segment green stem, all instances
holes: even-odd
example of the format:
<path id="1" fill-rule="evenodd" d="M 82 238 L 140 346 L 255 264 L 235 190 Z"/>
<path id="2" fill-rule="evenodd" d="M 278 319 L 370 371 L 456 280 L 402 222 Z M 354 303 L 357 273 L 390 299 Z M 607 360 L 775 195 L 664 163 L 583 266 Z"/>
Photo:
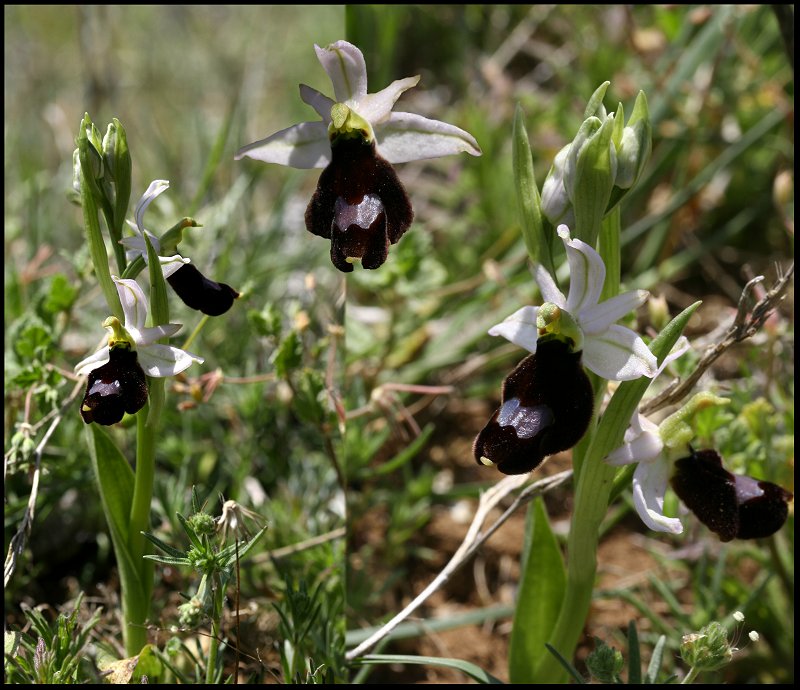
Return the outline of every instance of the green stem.
<path id="1" fill-rule="evenodd" d="M 582 440 L 579 450 L 578 477 L 572 521 L 568 542 L 568 561 L 566 590 L 558 618 L 549 643 L 558 650 L 564 658 L 571 659 L 585 625 L 594 589 L 600 526 L 607 510 L 616 469 L 602 461 L 606 451 L 596 440 L 597 427 L 593 424 L 590 428 L 590 434 Z M 619 241 L 620 215 L 618 210 L 614 210 L 601 222 L 599 244 L 600 254 L 607 266 L 606 280 L 601 297 L 607 299 L 618 294 L 620 282 Z M 540 668 L 542 682 L 566 681 L 566 675 L 554 655 L 545 658 Z M 595 403 L 599 406 L 606 386 L 605 380 L 592 376 L 595 389 Z"/>
<path id="2" fill-rule="evenodd" d="M 699 675 L 700 671 L 696 667 L 692 667 L 689 671 L 686 676 L 681 682 L 681 684 L 688 684 L 693 682 L 695 678 Z"/>
<path id="3" fill-rule="evenodd" d="M 141 586 L 136 590 L 122 589 L 122 603 L 126 627 L 125 644 L 127 653 L 131 656 L 139 653 L 148 640 L 145 625 L 149 612 L 154 570 L 153 563 L 144 558 L 148 544 L 142 532 L 150 531 L 150 514 L 155 476 L 155 454 L 156 440 L 164 394 L 164 379 L 148 379 L 150 402 L 136 415 L 137 429 L 136 462 L 133 499 L 131 505 L 128 546 L 132 561 L 137 569 Z"/>
<path id="4" fill-rule="evenodd" d="M 213 609 L 211 617 L 211 631 L 208 660 L 206 671 L 206 684 L 215 684 L 215 679 L 221 634 L 221 626 L 222 612 L 224 597 L 224 589 L 218 577 L 214 577 L 217 585 L 214 589 L 213 602 Z"/>

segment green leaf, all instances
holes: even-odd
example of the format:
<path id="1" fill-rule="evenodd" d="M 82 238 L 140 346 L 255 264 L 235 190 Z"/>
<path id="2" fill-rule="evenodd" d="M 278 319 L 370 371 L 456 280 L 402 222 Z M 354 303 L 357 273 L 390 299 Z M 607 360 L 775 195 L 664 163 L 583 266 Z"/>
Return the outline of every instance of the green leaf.
<path id="1" fill-rule="evenodd" d="M 536 183 L 531 151 L 522 108 L 517 104 L 513 125 L 512 140 L 513 144 L 512 155 L 512 164 L 523 238 L 531 261 L 541 263 L 551 274 L 555 274 L 551 251 L 543 229 L 540 194 Z"/>
<path id="2" fill-rule="evenodd" d="M 422 656 L 406 655 L 371 654 L 355 659 L 353 663 L 360 664 L 409 664 L 441 666 L 456 669 L 461 671 L 471 678 L 483 684 L 505 684 L 501 680 L 472 663 L 458 659 Z"/>
<path id="3" fill-rule="evenodd" d="M 184 552 L 164 542 L 153 534 L 144 531 L 143 535 L 157 547 L 174 558 L 185 558 Z M 150 558 L 158 558 L 154 556 Z M 145 556 L 146 559 L 149 556 Z"/>
<path id="4" fill-rule="evenodd" d="M 67 279 L 65 275 L 61 274 L 57 274 L 53 279 L 49 288 L 48 294 L 42 304 L 42 308 L 45 313 L 49 315 L 54 315 L 59 313 L 68 311 L 72 306 L 77 298 L 78 290 Z"/>
<path id="5" fill-rule="evenodd" d="M 586 682 L 571 663 L 554 647 L 547 642 L 546 648 L 569 675 L 571 675 L 578 684 L 586 684 Z"/>
<path id="6" fill-rule="evenodd" d="M 296 331 L 291 331 L 283 341 L 273 355 L 272 360 L 277 375 L 282 378 L 287 378 L 289 374 L 301 364 L 302 358 L 302 344 Z"/>
<path id="7" fill-rule="evenodd" d="M 561 551 L 551 528 L 543 499 L 538 496 L 529 507 L 526 550 L 527 554 L 517 599 L 517 605 L 510 642 L 509 659 L 509 676 L 512 683 L 534 683 L 539 677 L 538 666 L 548 654 L 545 645 L 558 617 L 566 585 L 566 576 Z"/>
<path id="8" fill-rule="evenodd" d="M 642 684 L 641 661 L 640 647 L 635 620 L 630 620 L 628 630 L 628 684 Z"/>
<path id="9" fill-rule="evenodd" d="M 622 444 L 624 433 L 634 412 L 652 380 L 644 376 L 635 380 L 622 382 L 613 395 L 600 422 L 586 457 L 592 462 L 601 462 L 609 453 Z M 661 364 L 682 333 L 692 315 L 701 303 L 697 301 L 673 319 L 650 344 L 650 350 Z"/>
<path id="10" fill-rule="evenodd" d="M 169 312 L 166 283 L 158 256 L 147 234 L 145 232 L 144 237 L 147 249 L 150 284 L 150 312 L 151 326 L 155 326 L 169 323 Z"/>
<path id="11" fill-rule="evenodd" d="M 134 473 L 127 461 L 107 433 L 97 423 L 85 426 L 85 432 L 95 475 L 118 566 L 123 594 L 123 612 L 127 620 L 145 621 L 150 602 L 141 579 L 142 574 L 146 574 L 146 568 L 140 568 L 138 560 L 134 558 L 129 546 L 129 535 L 130 514 L 134 489 Z"/>
<path id="12" fill-rule="evenodd" d="M 134 486 L 134 474 L 128 462 L 107 433 L 98 424 L 91 424 L 86 426 L 91 455 L 103 505 L 111 529 L 127 541 L 129 518 Z"/>
<path id="13" fill-rule="evenodd" d="M 646 673 L 644 679 L 644 683 L 649 684 L 655 684 L 662 661 L 664 650 L 666 643 L 666 635 L 661 635 L 658 639 L 652 653 L 651 659 Z"/>

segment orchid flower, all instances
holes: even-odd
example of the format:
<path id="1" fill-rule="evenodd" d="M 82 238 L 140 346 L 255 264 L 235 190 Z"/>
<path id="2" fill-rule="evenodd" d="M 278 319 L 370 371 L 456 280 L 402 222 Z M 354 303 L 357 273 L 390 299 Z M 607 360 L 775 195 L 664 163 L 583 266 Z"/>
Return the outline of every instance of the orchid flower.
<path id="1" fill-rule="evenodd" d="M 419 83 L 419 76 L 397 80 L 378 93 L 367 93 L 367 72 L 363 55 L 357 47 L 345 41 L 338 41 L 324 48 L 315 45 L 316 55 L 333 84 L 334 100 L 304 84 L 300 85 L 300 98 L 316 111 L 322 120 L 297 124 L 239 149 L 235 158 L 249 157 L 260 161 L 304 169 L 325 167 L 305 215 L 306 228 L 309 232 L 331 240 L 331 261 L 340 271 L 353 271 L 353 260 L 360 259 L 363 268 L 376 269 L 386 261 L 389 244 L 397 243 L 413 221 L 413 212 L 406 193 L 391 164 L 444 156 L 464 152 L 478 156 L 481 152 L 476 140 L 467 132 L 452 125 L 411 113 L 393 112 L 394 105 L 401 94 Z"/>
<path id="2" fill-rule="evenodd" d="M 145 376 L 156 377 L 173 376 L 185 370 L 194 362 L 203 363 L 202 358 L 175 347 L 158 343 L 159 339 L 174 335 L 181 327 L 180 323 L 146 327 L 145 323 L 149 310 L 149 303 L 142 289 L 135 280 L 113 277 L 123 309 L 124 325 L 115 317 L 110 317 L 102 324 L 110 333 L 108 344 L 76 365 L 76 374 L 89 376 L 81 413 L 86 423 L 96 422 L 107 425 L 119 422 L 125 412 L 132 414 L 139 411 L 147 401 L 147 386 Z"/>
<path id="3" fill-rule="evenodd" d="M 643 303 L 649 295 L 647 291 L 637 290 L 624 293 L 601 302 L 599 300 L 605 279 L 605 266 L 600 256 L 592 247 L 578 239 L 571 239 L 567 225 L 560 225 L 556 231 L 565 245 L 570 271 L 570 289 L 566 299 L 546 269 L 539 265 L 535 266 L 535 276 L 545 302 L 541 307 L 529 306 L 523 307 L 489 330 L 490 335 L 501 336 L 532 353 L 536 353 L 538 340 L 545 332 L 554 333 L 559 331 L 571 339 L 573 351 L 583 351 L 582 361 L 587 368 L 605 379 L 623 381 L 636 379 L 642 376 L 654 377 L 658 368 L 656 359 L 639 335 L 630 329 L 614 322 Z"/>
<path id="4" fill-rule="evenodd" d="M 135 234 L 134 236 L 121 239 L 119 243 L 126 247 L 126 256 L 129 261 L 140 255 L 146 262 L 148 257 L 145 236 L 147 236 L 161 263 L 164 279 L 168 278 L 184 265 L 189 264 L 190 260 L 177 254 L 169 257 L 160 255 L 161 249 L 159 239 L 144 227 L 144 214 L 148 207 L 157 197 L 169 188 L 169 180 L 153 180 L 135 206 L 135 222 L 126 221 Z"/>
<path id="5" fill-rule="evenodd" d="M 691 431 L 682 426 L 679 434 L 675 434 L 676 422 L 682 422 L 686 415 L 704 405 L 726 401 L 704 393 L 705 398 L 695 398 L 680 412 L 664 421 L 661 427 L 636 411 L 624 436 L 624 444 L 608 455 L 605 462 L 617 466 L 638 463 L 633 476 L 633 497 L 636 510 L 643 522 L 652 530 L 677 534 L 683 533 L 683 526 L 679 519 L 665 516 L 663 507 L 665 494 L 672 468 L 672 462 L 666 450 L 691 439 Z M 689 340 L 682 335 L 656 372 L 656 377 L 673 361 L 690 349 Z"/>
<path id="6" fill-rule="evenodd" d="M 721 541 L 728 542 L 735 538 L 742 539 L 764 538 L 770 536 L 783 526 L 788 516 L 788 502 L 794 498 L 792 493 L 773 483 L 744 475 L 733 474 L 724 468 L 720 454 L 714 449 L 696 450 L 690 448 L 690 455 L 675 461 L 676 472 L 671 480 L 671 485 L 678 496 L 703 524 L 718 535 Z"/>
<path id="7" fill-rule="evenodd" d="M 161 247 L 159 239 L 144 227 L 144 213 L 152 202 L 169 187 L 169 180 L 153 180 L 135 206 L 135 222 L 127 221 L 135 236 L 121 239 L 119 243 L 127 248 L 126 256 L 130 259 L 140 256 L 147 262 L 148 257 L 145 236 L 148 238 L 159 259 L 164 277 L 187 306 L 210 316 L 218 316 L 228 311 L 239 293 L 226 284 L 216 282 L 206 277 L 191 263 L 190 259 L 177 254 L 168 257 L 160 256 Z"/>

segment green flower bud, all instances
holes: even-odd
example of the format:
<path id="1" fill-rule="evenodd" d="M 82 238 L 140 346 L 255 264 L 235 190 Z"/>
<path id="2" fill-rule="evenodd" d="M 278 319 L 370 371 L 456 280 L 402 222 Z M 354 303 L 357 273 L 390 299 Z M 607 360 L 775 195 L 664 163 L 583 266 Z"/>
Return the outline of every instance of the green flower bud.
<path id="1" fill-rule="evenodd" d="M 202 601 L 198 597 L 194 597 L 189 601 L 183 604 L 178 607 L 179 617 L 179 624 L 185 628 L 193 628 L 197 626 L 202 622 L 204 614 L 204 609 Z"/>
<path id="2" fill-rule="evenodd" d="M 591 675 L 602 683 L 614 683 L 618 682 L 620 673 L 624 665 L 624 659 L 621 652 L 614 648 L 609 646 L 599 638 L 595 638 L 595 649 L 587 656 L 586 665 Z"/>
<path id="3" fill-rule="evenodd" d="M 621 141 L 616 142 L 618 165 L 615 185 L 622 190 L 631 188 L 638 180 L 645 165 L 649 159 L 652 145 L 652 131 L 645 93 L 640 91 L 635 104 L 633 114 L 622 132 Z M 621 104 L 617 115 L 622 121 L 624 117 Z"/>
<path id="4" fill-rule="evenodd" d="M 108 126 L 107 131 L 102 143 L 102 154 L 108 183 L 113 185 L 113 194 L 114 222 L 116 231 L 120 231 L 124 224 L 125 216 L 129 204 L 131 191 L 131 176 L 132 162 L 127 143 L 125 129 L 116 118 Z"/>
<path id="5" fill-rule="evenodd" d="M 565 186 L 573 206 L 575 215 L 575 229 L 574 236 L 592 246 L 596 243 L 597 235 L 611 196 L 617 172 L 616 151 L 611 139 L 614 127 L 614 117 L 610 115 L 603 121 L 593 116 L 585 120 L 571 146 L 566 165 Z"/>
<path id="6" fill-rule="evenodd" d="M 205 513 L 200 512 L 194 514 L 188 518 L 187 523 L 189 527 L 199 536 L 210 536 L 214 534 L 216 530 L 216 523 L 214 517 Z"/>
<path id="7" fill-rule="evenodd" d="M 684 405 L 677 411 L 665 419 L 659 426 L 659 433 L 666 448 L 674 448 L 686 445 L 694 438 L 695 433 L 689 422 L 700 410 L 713 405 L 726 405 L 730 403 L 729 399 L 722 398 L 704 390 L 696 394 Z"/>
<path id="8" fill-rule="evenodd" d="M 566 163 L 571 147 L 571 143 L 560 150 L 556 156 L 543 185 L 541 195 L 541 211 L 553 226 L 557 226 L 562 223 L 574 228 L 574 213 L 570 199 L 566 189 L 564 179 L 566 171 Z"/>
<path id="9" fill-rule="evenodd" d="M 728 633 L 723 625 L 715 621 L 706 626 L 698 633 L 692 633 L 683 636 L 680 646 L 680 653 L 683 660 L 696 671 L 715 671 L 731 662 L 733 649 L 728 639 Z"/>

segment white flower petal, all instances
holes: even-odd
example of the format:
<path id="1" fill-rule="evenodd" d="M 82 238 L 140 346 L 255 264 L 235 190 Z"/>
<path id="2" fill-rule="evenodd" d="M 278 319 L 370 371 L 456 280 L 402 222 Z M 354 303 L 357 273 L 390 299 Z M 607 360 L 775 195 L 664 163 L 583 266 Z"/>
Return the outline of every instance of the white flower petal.
<path id="1" fill-rule="evenodd" d="M 663 513 L 663 503 L 668 480 L 669 464 L 665 461 L 646 463 L 640 463 L 635 471 L 633 481 L 633 494 L 634 504 L 641 519 L 649 528 L 656 531 L 677 534 L 682 533 L 683 529 L 681 521 L 677 518 L 666 517 Z"/>
<path id="2" fill-rule="evenodd" d="M 137 349 L 139 363 L 147 375 L 153 377 L 163 377 L 175 375 L 185 370 L 194 362 L 200 363 L 204 362 L 202 358 L 172 346 L 157 344 L 153 344 Z"/>
<path id="3" fill-rule="evenodd" d="M 87 374 L 91 371 L 107 363 L 110 359 L 110 351 L 108 346 L 104 347 L 80 362 L 75 367 L 75 373 L 79 376 Z"/>
<path id="4" fill-rule="evenodd" d="M 461 129 L 446 123 L 410 113 L 392 113 L 388 120 L 375 128 L 378 152 L 392 164 L 439 157 L 464 152 L 477 156 L 481 155 L 481 150 L 473 136 Z"/>
<path id="5" fill-rule="evenodd" d="M 604 283 L 606 270 L 602 259 L 594 249 L 584 242 L 578 239 L 570 239 L 569 228 L 565 225 L 560 225 L 556 230 L 565 245 L 570 271 L 570 286 L 565 309 L 571 314 L 577 317 L 585 310 L 597 305 Z"/>
<path id="6" fill-rule="evenodd" d="M 397 80 L 376 94 L 367 94 L 359 101 L 357 113 L 370 122 L 374 126 L 381 123 L 390 117 L 393 106 L 403 92 L 416 86 L 420 79 L 420 75 Z"/>
<path id="7" fill-rule="evenodd" d="M 305 122 L 282 130 L 264 139 L 250 144 L 240 149 L 235 156 L 236 160 L 247 157 L 269 163 L 274 163 L 300 169 L 325 168 L 331 159 L 331 151 L 328 136 L 327 125 L 323 122 Z"/>
<path id="8" fill-rule="evenodd" d="M 336 102 L 315 89 L 304 84 L 300 84 L 300 95 L 302 100 L 313 108 L 321 117 L 326 125 L 330 124 L 331 120 L 331 108 Z"/>
<path id="9" fill-rule="evenodd" d="M 137 227 L 140 232 L 144 232 L 143 216 L 150 203 L 162 193 L 169 188 L 169 181 L 165 180 L 155 180 L 150 183 L 148 188 L 139 200 L 135 208 L 135 218 Z"/>
<path id="10" fill-rule="evenodd" d="M 690 343 L 687 337 L 682 334 L 678 339 L 668 355 L 665 358 L 658 369 L 657 375 L 660 375 L 667 366 L 687 352 L 691 347 Z"/>
<path id="11" fill-rule="evenodd" d="M 536 322 L 539 307 L 525 306 L 508 317 L 501 323 L 489 329 L 488 333 L 493 336 L 501 336 L 532 353 L 536 353 L 538 337 Z"/>
<path id="12" fill-rule="evenodd" d="M 182 326 L 181 324 L 166 324 L 153 327 L 145 328 L 137 332 L 138 337 L 136 343 L 140 346 L 147 346 L 157 342 L 159 339 L 172 336 L 180 330 Z"/>
<path id="13" fill-rule="evenodd" d="M 615 466 L 630 464 L 636 462 L 650 462 L 656 460 L 662 452 L 664 445 L 661 439 L 658 426 L 642 415 L 635 413 L 632 418 L 631 424 L 625 433 L 624 444 L 606 457 L 606 462 Z"/>
<path id="14" fill-rule="evenodd" d="M 579 323 L 585 335 L 592 335 L 602 333 L 612 324 L 645 302 L 650 294 L 644 290 L 635 290 L 618 295 L 593 306 L 578 315 Z"/>
<path id="15" fill-rule="evenodd" d="M 141 331 L 145 323 L 149 306 L 148 300 L 139 284 L 134 279 L 122 279 L 112 276 L 112 278 L 116 284 L 123 310 L 125 319 L 124 325 L 126 329 Z"/>
<path id="16" fill-rule="evenodd" d="M 634 331 L 619 325 L 613 325 L 601 335 L 585 337 L 583 353 L 583 362 L 586 367 L 606 379 L 622 381 L 631 380 L 644 376 L 652 378 L 656 375 L 658 368 L 657 361 L 644 342 Z"/>
<path id="17" fill-rule="evenodd" d="M 556 156 L 544 182 L 541 194 L 541 208 L 542 212 L 552 224 L 556 225 L 559 221 L 568 224 L 565 219 L 567 209 L 571 209 L 570 201 L 564 184 L 565 162 L 569 152 L 570 144 L 561 149 Z"/>
<path id="18" fill-rule="evenodd" d="M 185 265 L 191 263 L 191 260 L 176 254 L 170 257 L 158 256 L 161 265 L 163 276 L 166 280 L 178 270 Z"/>
<path id="19" fill-rule="evenodd" d="M 335 98 L 337 102 L 351 101 L 356 104 L 367 92 L 367 72 L 363 55 L 357 47 L 346 41 L 340 40 L 324 48 L 315 45 L 315 51 L 320 62 L 333 83 Z"/>
<path id="20" fill-rule="evenodd" d="M 566 308 L 566 298 L 558 288 L 551 274 L 541 264 L 535 264 L 533 268 L 534 274 L 534 278 L 541 292 L 544 301 L 556 304 L 560 308 Z"/>

